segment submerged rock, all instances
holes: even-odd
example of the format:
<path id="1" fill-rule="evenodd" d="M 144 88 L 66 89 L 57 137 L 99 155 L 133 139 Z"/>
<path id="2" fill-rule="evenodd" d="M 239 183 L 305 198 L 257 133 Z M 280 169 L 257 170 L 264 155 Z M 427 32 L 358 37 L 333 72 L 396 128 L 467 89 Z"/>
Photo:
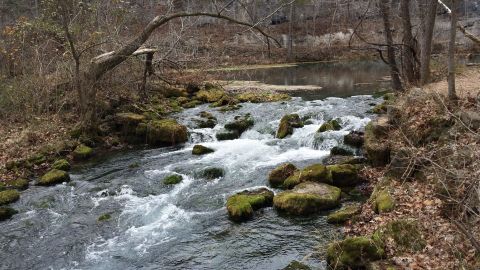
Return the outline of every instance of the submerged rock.
<path id="1" fill-rule="evenodd" d="M 377 244 L 374 240 L 369 237 L 349 237 L 344 240 L 330 243 L 327 249 L 327 264 L 334 269 L 363 269 L 372 261 L 379 260 L 385 256 L 385 252 L 383 248 Z"/>
<path id="2" fill-rule="evenodd" d="M 223 177 L 225 173 L 223 169 L 222 168 L 210 167 L 212 168 L 207 168 L 202 171 L 201 174 L 202 177 L 208 179 L 214 179 L 218 178 Z"/>
<path id="3" fill-rule="evenodd" d="M 110 213 L 106 213 L 101 215 L 100 215 L 97 220 L 97 221 L 102 222 L 107 221 L 111 219 L 111 215 Z"/>
<path id="4" fill-rule="evenodd" d="M 93 149 L 83 144 L 79 144 L 72 153 L 74 159 L 77 160 L 85 160 L 93 156 Z"/>
<path id="5" fill-rule="evenodd" d="M 319 133 L 329 131 L 334 131 L 339 130 L 342 128 L 337 119 L 333 119 L 333 120 L 328 121 L 321 125 L 317 132 Z"/>
<path id="6" fill-rule="evenodd" d="M 331 155 L 351 156 L 355 155 L 354 154 L 353 151 L 344 147 L 338 146 L 336 146 L 332 148 L 330 152 Z"/>
<path id="7" fill-rule="evenodd" d="M 57 160 L 52 164 L 52 168 L 55 169 L 66 171 L 70 170 L 71 166 L 69 162 L 65 159 L 60 159 L 58 160 Z"/>
<path id="8" fill-rule="evenodd" d="M 356 185 L 361 181 L 359 180 L 357 167 L 355 165 L 347 164 L 340 164 L 336 165 L 331 165 L 327 166 L 327 170 L 330 172 L 332 185 L 339 187 L 347 187 Z"/>
<path id="9" fill-rule="evenodd" d="M 222 140 L 231 140 L 238 139 L 240 136 L 239 132 L 235 130 L 220 129 L 216 134 L 216 136 L 217 140 L 221 141 Z"/>
<path id="10" fill-rule="evenodd" d="M 293 134 L 293 129 L 296 128 L 300 128 L 304 126 L 303 122 L 300 118 L 298 114 L 290 114 L 282 117 L 276 136 L 277 138 L 282 139 L 288 136 L 289 135 Z"/>
<path id="11" fill-rule="evenodd" d="M 230 219 L 237 221 L 242 221 L 250 219 L 253 215 L 253 211 L 261 208 L 271 206 L 273 201 L 274 193 L 266 188 L 263 188 L 255 190 L 249 191 L 244 191 L 237 194 L 229 197 L 227 201 L 227 209 Z"/>
<path id="12" fill-rule="evenodd" d="M 183 179 L 183 177 L 182 175 L 174 174 L 169 176 L 168 176 L 163 179 L 163 183 L 167 185 L 172 185 L 180 183 Z"/>
<path id="13" fill-rule="evenodd" d="M 253 126 L 254 124 L 254 120 L 251 116 L 250 114 L 247 114 L 243 116 L 235 116 L 234 121 L 225 124 L 225 129 L 230 130 L 236 131 L 240 134 L 241 134 L 249 128 Z"/>
<path id="14" fill-rule="evenodd" d="M 197 123 L 197 127 L 200 128 L 213 128 L 217 125 L 217 121 L 214 119 L 210 119 L 210 118 L 208 119 L 197 119 L 193 120 Z"/>
<path id="15" fill-rule="evenodd" d="M 164 119 L 162 120 L 156 120 L 150 121 L 147 125 L 147 143 L 150 145 L 155 146 L 174 145 L 188 141 L 188 135 L 187 128 L 179 123 L 173 119 Z"/>
<path id="16" fill-rule="evenodd" d="M 296 171 L 283 182 L 283 187 L 288 189 L 292 188 L 301 183 L 309 181 L 311 182 L 326 183 L 331 183 L 332 181 L 331 175 L 326 166 L 319 164 L 315 164 L 306 167 L 301 170 Z"/>
<path id="17" fill-rule="evenodd" d="M 19 212 L 14 209 L 9 207 L 0 207 L 0 221 L 4 221 L 9 219 L 14 215 L 18 213 Z"/>
<path id="18" fill-rule="evenodd" d="M 350 133 L 344 136 L 344 144 L 356 147 L 362 147 L 364 143 L 364 132 L 356 131 L 351 131 Z"/>
<path id="19" fill-rule="evenodd" d="M 216 150 L 200 145 L 196 145 L 193 147 L 192 154 L 195 155 L 202 155 L 210 153 L 212 153 Z"/>
<path id="20" fill-rule="evenodd" d="M 275 208 L 283 212 L 293 215 L 304 215 L 318 212 L 324 210 L 328 210 L 336 207 L 339 203 L 341 191 L 339 188 L 322 183 L 305 182 L 298 185 L 292 190 L 282 192 L 276 195 L 273 201 Z"/>
<path id="21" fill-rule="evenodd" d="M 327 217 L 327 222 L 330 223 L 340 224 L 344 223 L 349 220 L 360 212 L 360 206 L 356 204 L 352 205 L 349 205 L 342 208 L 334 212 L 329 214 Z"/>
<path id="22" fill-rule="evenodd" d="M 0 206 L 12 203 L 16 201 L 20 198 L 20 193 L 16 190 L 6 190 L 0 192 Z"/>
<path id="23" fill-rule="evenodd" d="M 293 175 L 297 170 L 296 166 L 290 163 L 286 163 L 277 167 L 269 173 L 268 180 L 271 186 L 274 187 L 278 187 L 282 186 L 285 180 L 289 177 Z"/>
<path id="24" fill-rule="evenodd" d="M 56 169 L 52 169 L 41 177 L 38 181 L 37 185 L 42 185 L 46 186 L 49 185 L 53 185 L 65 182 L 69 182 L 70 181 L 70 177 L 67 172 L 60 170 Z"/>
<path id="25" fill-rule="evenodd" d="M 302 263 L 295 260 L 291 262 L 290 263 L 290 264 L 286 266 L 283 270 L 308 270 L 312 269 L 308 266 Z"/>

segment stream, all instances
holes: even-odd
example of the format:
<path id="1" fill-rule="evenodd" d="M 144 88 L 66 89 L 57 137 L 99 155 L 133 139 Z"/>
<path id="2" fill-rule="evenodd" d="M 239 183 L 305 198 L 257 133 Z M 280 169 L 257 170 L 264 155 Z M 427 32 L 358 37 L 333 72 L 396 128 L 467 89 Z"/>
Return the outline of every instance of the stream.
<path id="1" fill-rule="evenodd" d="M 182 146 L 153 149 L 138 149 L 119 152 L 75 168 L 71 173 L 72 182 L 48 188 L 33 186 L 21 194 L 21 199 L 11 206 L 20 212 L 10 220 L 0 224 L 0 269 L 282 269 L 293 260 L 303 261 L 314 269 L 326 269 L 323 253 L 325 244 L 341 235 L 340 227 L 327 224 L 325 213 L 307 217 L 294 217 L 282 216 L 270 207 L 256 212 L 253 220 L 242 223 L 235 223 L 229 220 L 225 206 L 226 198 L 242 190 L 268 186 L 267 175 L 273 168 L 285 162 L 292 162 L 298 167 L 321 162 L 328 156 L 331 148 L 342 143 L 343 136 L 353 130 L 360 130 L 374 117 L 368 110 L 382 101 L 369 95 L 379 89 L 372 84 L 353 94 L 355 88 L 338 88 L 338 94 L 334 90 L 335 74 L 324 71 L 322 76 L 328 73 L 330 84 L 305 80 L 305 76 L 315 76 L 313 72 L 297 73 L 297 81 L 306 84 L 325 85 L 327 90 L 321 93 L 295 93 L 291 101 L 258 104 L 244 103 L 241 109 L 233 112 L 222 112 L 204 105 L 178 113 L 174 117 L 189 128 L 190 141 Z M 255 125 L 236 140 L 216 141 L 215 134 L 227 121 L 250 112 L 255 120 Z M 281 140 L 274 137 L 282 115 L 293 113 L 310 118 L 311 122 L 302 128 L 295 129 L 293 135 Z M 368 80 L 375 81 L 384 77 L 386 68 L 373 67 L 369 70 L 363 62 L 358 68 L 351 64 L 350 86 L 365 81 L 363 74 L 368 73 Z M 193 119 L 202 111 L 209 111 L 219 120 L 214 129 L 197 129 Z M 225 172 L 225 176 L 214 180 L 203 179 L 198 172 L 207 167 L 222 167 Z M 317 134 L 317 130 L 323 122 L 338 117 L 343 129 Z M 217 151 L 204 156 L 191 156 L 192 145 L 200 143 Z M 181 174 L 184 180 L 176 186 L 167 186 L 162 183 L 163 178 L 173 173 Z M 107 213 L 111 215 L 111 220 L 97 221 L 98 217 Z M 261 80 L 267 70 L 261 70 L 255 79 Z M 275 68 L 274 74 L 288 71 Z M 343 71 L 341 78 L 347 77 L 348 72 Z M 309 67 L 318 71 L 322 66 Z M 265 83 L 280 83 L 272 79 Z"/>

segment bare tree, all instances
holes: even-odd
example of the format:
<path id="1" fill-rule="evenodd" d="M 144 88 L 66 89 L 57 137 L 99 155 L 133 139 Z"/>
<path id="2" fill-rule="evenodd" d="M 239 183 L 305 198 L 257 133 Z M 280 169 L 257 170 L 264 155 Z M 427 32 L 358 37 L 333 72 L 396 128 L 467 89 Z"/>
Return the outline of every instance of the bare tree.
<path id="1" fill-rule="evenodd" d="M 405 79 L 408 84 L 417 85 L 419 77 L 418 65 L 415 60 L 416 60 L 416 43 L 412 33 L 412 28 L 410 12 L 410 8 L 411 0 L 401 0 L 400 5 L 400 9 L 403 32 L 402 60 L 403 73 Z"/>
<path id="2" fill-rule="evenodd" d="M 394 90 L 398 91 L 403 90 L 402 84 L 400 78 L 400 73 L 396 62 L 395 53 L 395 49 L 393 41 L 391 26 L 390 19 L 390 0 L 379 0 L 379 6 L 383 21 L 384 25 L 384 30 L 387 47 L 387 57 L 391 75 L 392 79 L 392 86 Z"/>
<path id="3" fill-rule="evenodd" d="M 420 80 L 421 86 L 429 82 L 430 76 L 430 64 L 432 45 L 433 34 L 435 23 L 437 7 L 437 0 L 418 0 L 420 17 L 421 28 L 420 51 Z"/>
<path id="4" fill-rule="evenodd" d="M 458 0 L 452 0 L 451 17 L 450 35 L 448 51 L 448 94 L 449 98 L 453 100 L 457 99 L 456 91 L 455 86 L 455 47 L 457 23 L 458 9 Z"/>

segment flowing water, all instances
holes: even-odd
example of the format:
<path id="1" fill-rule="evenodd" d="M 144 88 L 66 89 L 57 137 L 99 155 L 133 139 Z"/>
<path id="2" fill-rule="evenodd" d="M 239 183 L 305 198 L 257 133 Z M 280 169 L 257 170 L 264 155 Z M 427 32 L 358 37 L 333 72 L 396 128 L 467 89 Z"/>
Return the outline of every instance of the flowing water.
<path id="1" fill-rule="evenodd" d="M 72 183 L 48 188 L 33 186 L 23 193 L 21 199 L 12 206 L 21 212 L 10 220 L 0 224 L 0 269 L 282 269 L 292 260 L 303 260 L 314 268 L 325 269 L 325 263 L 321 254 L 324 245 L 339 234 L 339 228 L 328 224 L 324 214 L 300 218 L 279 215 L 273 208 L 266 208 L 255 213 L 254 220 L 239 224 L 229 221 L 224 203 L 228 196 L 245 189 L 267 186 L 267 173 L 276 166 L 287 161 L 299 166 L 322 162 L 329 154 L 330 148 L 341 143 L 343 135 L 352 130 L 362 129 L 373 116 L 367 113 L 372 104 L 380 102 L 367 94 L 343 98 L 332 97 L 320 100 L 307 100 L 297 97 L 288 102 L 253 104 L 247 103 L 238 111 L 223 113 L 204 105 L 184 111 L 174 116 L 182 123 L 188 126 L 191 136 L 189 143 L 175 148 L 140 149 L 121 152 L 72 170 Z M 235 116 L 251 112 L 256 124 L 236 140 L 218 142 L 213 134 Z M 311 118 L 311 123 L 295 130 L 292 136 L 282 140 L 273 138 L 280 119 L 285 113 L 295 113 Z M 200 111 L 210 111 L 220 121 L 214 129 L 196 129 L 193 120 Z M 316 134 L 317 127 L 330 118 L 341 118 L 342 130 Z M 197 172 L 207 167 L 222 167 L 226 176 L 213 180 L 203 179 Z M 213 153 L 203 156 L 191 156 L 191 149 L 197 142 L 217 150 Z M 162 178 L 173 173 L 181 174 L 185 179 L 176 186 L 164 186 Z M 111 219 L 103 222 L 97 221 L 98 217 L 109 212 Z M 318 249 L 321 256 L 312 256 Z"/>

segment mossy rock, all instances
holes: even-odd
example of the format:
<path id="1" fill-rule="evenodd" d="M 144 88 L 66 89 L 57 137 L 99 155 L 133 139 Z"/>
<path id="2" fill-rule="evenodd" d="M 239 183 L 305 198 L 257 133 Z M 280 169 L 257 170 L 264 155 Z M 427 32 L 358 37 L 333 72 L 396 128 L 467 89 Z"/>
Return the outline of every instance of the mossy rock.
<path id="1" fill-rule="evenodd" d="M 58 159 L 60 160 L 56 160 L 52 165 L 51 168 L 65 171 L 69 171 L 71 168 L 71 166 L 69 162 L 65 159 Z"/>
<path id="2" fill-rule="evenodd" d="M 193 147 L 192 154 L 195 155 L 202 155 L 210 153 L 212 153 L 216 150 L 200 145 L 196 145 Z"/>
<path id="3" fill-rule="evenodd" d="M 217 120 L 215 119 L 210 118 L 206 119 L 197 119 L 193 120 L 197 123 L 197 127 L 200 128 L 214 128 L 217 124 Z"/>
<path id="4" fill-rule="evenodd" d="M 78 145 L 72 153 L 74 159 L 77 160 L 84 160 L 88 159 L 93 156 L 93 149 L 83 144 L 79 145 Z"/>
<path id="5" fill-rule="evenodd" d="M 65 171 L 56 169 L 52 169 L 42 176 L 39 180 L 37 184 L 45 186 L 59 184 L 59 183 L 68 182 L 70 181 L 70 177 L 68 173 Z"/>
<path id="6" fill-rule="evenodd" d="M 233 97 L 226 95 L 224 95 L 219 100 L 209 105 L 214 108 L 217 107 L 230 106 L 234 106 L 238 104 L 239 102 L 238 100 Z"/>
<path id="7" fill-rule="evenodd" d="M 338 206 L 341 193 L 341 189 L 322 183 L 305 182 L 298 185 L 292 190 L 282 192 L 276 195 L 273 201 L 275 208 L 282 212 L 293 215 L 305 215 L 319 212 L 323 210 L 328 210 Z"/>
<path id="8" fill-rule="evenodd" d="M 379 190 L 375 190 L 372 194 L 370 199 L 372 204 L 372 207 L 375 212 L 380 214 L 381 213 L 389 212 L 393 210 L 395 206 L 395 202 L 392 196 L 388 190 L 388 188 L 382 188 Z"/>
<path id="9" fill-rule="evenodd" d="M 0 221 L 4 221 L 9 219 L 14 215 L 18 213 L 19 212 L 14 209 L 9 207 L 0 207 Z"/>
<path id="10" fill-rule="evenodd" d="M 379 246 L 374 240 L 369 237 L 349 237 L 343 240 L 331 243 L 327 249 L 327 264 L 333 269 L 363 269 L 372 261 L 381 259 L 386 256 L 383 247 Z"/>
<path id="11" fill-rule="evenodd" d="M 296 166 L 290 163 L 286 163 L 277 167 L 269 173 L 268 180 L 271 186 L 274 187 L 278 187 L 282 186 L 285 180 L 289 177 L 293 175 L 297 170 Z"/>
<path id="12" fill-rule="evenodd" d="M 340 146 L 335 146 L 331 149 L 330 154 L 333 155 L 348 156 L 352 156 L 354 155 L 353 151 L 344 147 Z"/>
<path id="13" fill-rule="evenodd" d="M 343 140 L 344 144 L 349 145 L 355 147 L 362 147 L 364 143 L 364 132 L 357 131 L 353 131 L 346 135 L 345 135 Z"/>
<path id="14" fill-rule="evenodd" d="M 301 170 L 296 171 L 283 182 L 283 187 L 288 189 L 292 188 L 301 183 L 309 181 L 311 182 L 326 183 L 331 184 L 332 182 L 331 174 L 327 168 L 327 167 L 321 164 L 315 164 L 306 167 Z"/>
<path id="15" fill-rule="evenodd" d="M 117 113 L 115 116 L 115 122 L 118 128 L 126 135 L 134 135 L 136 132 L 137 125 L 147 120 L 147 116 L 139 114 L 128 112 L 124 113 Z"/>
<path id="16" fill-rule="evenodd" d="M 298 114 L 290 114 L 282 117 L 276 136 L 277 138 L 282 139 L 288 136 L 289 135 L 293 134 L 293 129 L 296 128 L 300 128 L 304 126 L 303 122 L 300 118 Z"/>
<path id="17" fill-rule="evenodd" d="M 385 245 L 392 240 L 395 244 L 396 250 L 402 252 L 418 252 L 424 249 L 426 245 L 426 242 L 420 230 L 420 225 L 416 220 L 410 219 L 402 219 L 400 220 L 392 221 L 383 226 L 376 230 L 372 237 L 377 243 L 381 245 Z"/>
<path id="18" fill-rule="evenodd" d="M 218 101 L 226 94 L 224 90 L 222 88 L 218 87 L 211 87 L 213 88 L 203 89 L 201 90 L 196 93 L 196 99 L 207 103 L 212 103 Z"/>
<path id="19" fill-rule="evenodd" d="M 4 205 L 12 203 L 16 201 L 20 198 L 20 193 L 16 190 L 6 190 L 0 192 L 0 205 Z"/>
<path id="20" fill-rule="evenodd" d="M 28 162 L 35 165 L 39 165 L 46 162 L 47 160 L 47 158 L 42 154 L 35 154 L 27 159 Z"/>
<path id="21" fill-rule="evenodd" d="M 333 120 L 328 121 L 321 125 L 317 132 L 319 133 L 329 131 L 336 131 L 341 129 L 342 128 L 337 119 L 333 119 Z"/>
<path id="22" fill-rule="evenodd" d="M 3 191 L 7 189 L 7 185 L 3 182 L 0 182 L 0 191 Z"/>
<path id="23" fill-rule="evenodd" d="M 156 120 L 150 121 L 147 125 L 147 134 L 146 138 L 149 145 L 153 146 L 157 146 L 174 145 L 188 141 L 188 135 L 187 128 L 179 123 L 175 120 L 171 119 L 165 119 L 161 120 Z"/>
<path id="24" fill-rule="evenodd" d="M 385 102 L 382 103 L 377 105 L 369 111 L 372 113 L 377 114 L 386 114 L 387 112 L 387 108 L 388 110 L 387 105 L 389 105 Z"/>
<path id="25" fill-rule="evenodd" d="M 198 100 L 192 100 L 190 101 L 185 103 L 181 105 L 181 107 L 186 109 L 189 108 L 193 108 L 201 104 L 202 104 L 202 102 Z"/>
<path id="26" fill-rule="evenodd" d="M 250 114 L 247 114 L 243 116 L 236 116 L 233 121 L 226 123 L 224 127 L 228 130 L 232 131 L 236 131 L 240 134 L 241 134 L 248 129 L 254 125 L 254 120 L 251 116 Z"/>
<path id="27" fill-rule="evenodd" d="M 383 98 L 383 96 L 387 95 L 385 94 L 393 93 L 389 90 L 384 89 L 382 90 L 375 91 L 373 95 L 371 96 L 374 98 Z"/>
<path id="28" fill-rule="evenodd" d="M 106 213 L 101 215 L 97 218 L 98 223 L 99 222 L 102 222 L 107 221 L 111 219 L 111 215 L 110 213 Z"/>
<path id="29" fill-rule="evenodd" d="M 291 99 L 291 98 L 288 94 L 276 93 L 263 92 L 251 91 L 248 91 L 240 93 L 235 97 L 241 102 L 262 103 L 267 102 L 271 102 L 286 101 Z"/>
<path id="30" fill-rule="evenodd" d="M 389 164 L 390 160 L 391 150 L 389 144 L 380 140 L 376 134 L 374 126 L 371 121 L 365 128 L 365 138 L 364 149 L 367 157 L 372 166 L 377 167 L 381 167 Z"/>
<path id="31" fill-rule="evenodd" d="M 327 222 L 330 223 L 338 224 L 342 224 L 351 219 L 360 212 L 360 206 L 356 204 L 352 205 L 349 205 L 342 208 L 334 212 L 329 214 L 327 217 Z"/>
<path id="32" fill-rule="evenodd" d="M 312 269 L 308 266 L 302 263 L 295 260 L 291 262 L 282 270 L 309 270 Z"/>
<path id="33" fill-rule="evenodd" d="M 237 221 L 244 221 L 252 218 L 254 210 L 256 210 L 265 207 L 271 206 L 273 201 L 274 193 L 266 188 L 256 189 L 258 190 L 249 191 L 245 191 L 241 192 L 229 197 L 227 201 L 227 209 L 230 219 Z"/>
<path id="34" fill-rule="evenodd" d="M 219 108 L 218 111 L 222 112 L 226 112 L 238 110 L 243 107 L 241 106 L 243 105 L 238 104 L 236 105 L 230 105 L 224 106 Z"/>
<path id="35" fill-rule="evenodd" d="M 18 179 L 11 181 L 10 181 L 6 184 L 11 188 L 13 188 L 19 190 L 26 190 L 29 186 L 29 181 L 26 179 L 22 178 L 18 178 Z"/>
<path id="36" fill-rule="evenodd" d="M 163 183 L 167 185 L 174 185 L 179 183 L 183 180 L 183 176 L 182 175 L 174 174 L 169 176 L 168 176 L 163 179 Z"/>
<path id="37" fill-rule="evenodd" d="M 201 118 L 212 119 L 217 120 L 217 118 L 210 113 L 205 111 L 201 111 L 199 114 L 199 115 Z"/>
<path id="38" fill-rule="evenodd" d="M 201 177 L 208 179 L 216 179 L 224 176 L 225 173 L 223 169 L 222 168 L 210 167 L 212 168 L 207 168 L 202 171 L 200 175 L 201 175 Z"/>
<path id="39" fill-rule="evenodd" d="M 220 129 L 216 134 L 216 136 L 217 140 L 221 141 L 222 140 L 232 140 L 237 139 L 240 137 L 240 133 L 238 131 L 234 130 Z"/>
<path id="40" fill-rule="evenodd" d="M 358 171 L 357 166 L 349 164 L 340 164 L 336 165 L 331 165 L 327 166 L 327 169 L 330 173 L 331 177 L 332 185 L 339 187 L 348 187 L 357 185 L 360 181 L 360 178 L 358 176 Z"/>

